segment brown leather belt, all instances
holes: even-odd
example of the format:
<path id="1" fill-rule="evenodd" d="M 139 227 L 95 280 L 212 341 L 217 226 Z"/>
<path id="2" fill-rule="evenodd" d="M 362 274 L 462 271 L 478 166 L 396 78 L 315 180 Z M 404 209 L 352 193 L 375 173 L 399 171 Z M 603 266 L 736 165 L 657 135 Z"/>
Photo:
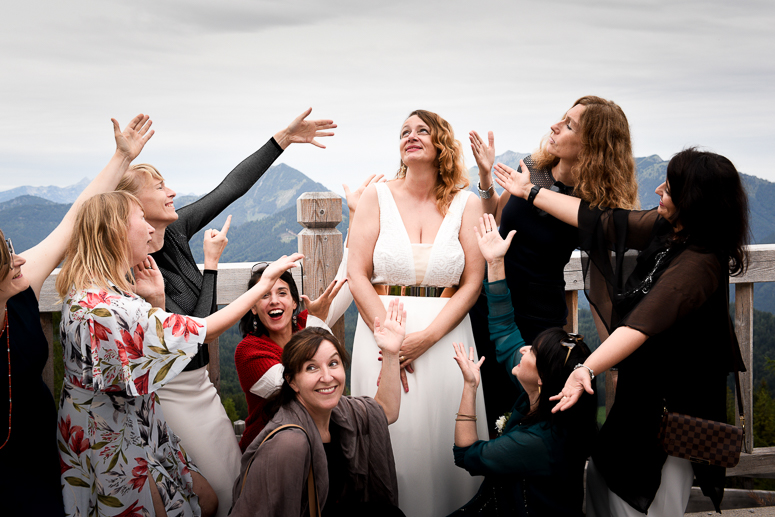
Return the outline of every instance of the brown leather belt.
<path id="1" fill-rule="evenodd" d="M 377 284 L 373 286 L 378 295 L 421 297 L 451 298 L 457 290 L 457 287 L 416 286 L 387 285 L 383 284 Z"/>

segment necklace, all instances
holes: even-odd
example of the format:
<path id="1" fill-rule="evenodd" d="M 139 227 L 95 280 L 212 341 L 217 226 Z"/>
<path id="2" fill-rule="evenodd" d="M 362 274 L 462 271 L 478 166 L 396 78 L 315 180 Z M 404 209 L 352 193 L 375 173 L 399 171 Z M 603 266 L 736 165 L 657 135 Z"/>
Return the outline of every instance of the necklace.
<path id="1" fill-rule="evenodd" d="M 5 332 L 7 344 L 8 373 L 8 380 L 9 388 L 8 386 L 9 406 L 8 433 L 5 442 L 0 447 L 1 450 L 8 442 L 10 438 L 11 430 L 12 399 L 11 388 L 11 358 L 10 347 L 9 326 L 7 306 L 5 308 Z"/>

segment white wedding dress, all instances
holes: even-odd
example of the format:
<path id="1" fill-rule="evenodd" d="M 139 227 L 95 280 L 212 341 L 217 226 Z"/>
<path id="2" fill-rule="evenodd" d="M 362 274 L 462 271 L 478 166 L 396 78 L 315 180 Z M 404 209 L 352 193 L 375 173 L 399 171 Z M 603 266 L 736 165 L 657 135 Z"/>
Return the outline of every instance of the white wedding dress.
<path id="1" fill-rule="evenodd" d="M 454 359 L 453 342 L 463 342 L 466 347 L 475 346 L 469 318 L 467 314 L 461 322 L 413 363 L 415 372 L 408 375 L 409 393 L 402 392 L 399 420 L 389 427 L 399 486 L 399 506 L 408 517 L 445 516 L 467 503 L 474 495 L 483 481 L 483 477 L 472 477 L 464 470 L 454 465 L 453 456 L 455 417 L 459 407 L 463 384 L 463 377 Z M 411 243 L 392 195 L 386 183 L 377 183 L 380 213 L 380 233 L 374 249 L 372 284 L 415 285 L 450 287 L 458 285 L 466 262 L 459 237 L 462 216 L 470 191 L 461 191 L 453 200 L 431 247 Z M 380 370 L 379 351 L 371 331 L 359 316 L 353 347 L 351 390 L 353 395 L 375 395 Z M 402 299 L 407 315 L 406 334 L 426 329 L 444 308 L 449 298 L 404 297 Z M 477 429 L 479 437 L 488 438 L 481 385 L 477 393 Z M 386 308 L 393 296 L 379 296 Z M 427 259 L 427 267 L 424 260 L 414 260 L 424 254 Z"/>

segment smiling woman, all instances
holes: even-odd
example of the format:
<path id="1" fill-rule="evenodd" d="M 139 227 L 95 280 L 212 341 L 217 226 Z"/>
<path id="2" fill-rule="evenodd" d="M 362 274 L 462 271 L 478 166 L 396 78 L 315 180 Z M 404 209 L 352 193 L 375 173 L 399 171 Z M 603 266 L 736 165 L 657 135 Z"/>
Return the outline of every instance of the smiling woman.
<path id="1" fill-rule="evenodd" d="M 4 309 L 0 323 L 0 463 L 0 496 L 4 514 L 62 516 L 63 512 L 60 468 L 70 470 L 71 464 L 59 464 L 54 439 L 56 420 L 52 395 L 42 380 L 41 374 L 48 358 L 48 344 L 41 327 L 38 300 L 44 281 L 61 261 L 73 231 L 76 214 L 84 201 L 95 194 L 112 190 L 131 163 L 154 133 L 148 115 L 137 115 L 122 132 L 117 122 L 112 120 L 117 150 L 108 164 L 78 197 L 56 229 L 35 247 L 17 254 L 9 237 L 0 233 L 0 304 Z M 68 437 L 74 446 L 81 449 L 83 433 Z"/>
<path id="2" fill-rule="evenodd" d="M 120 515 L 143 510 L 161 515 L 177 510 L 179 515 L 214 515 L 218 507 L 218 498 L 167 424 L 161 406 L 156 406 L 156 391 L 180 373 L 206 339 L 214 339 L 234 323 L 269 290 L 279 276 L 303 256 L 298 254 L 281 259 L 267 268 L 260 282 L 222 310 L 203 319 L 166 312 L 158 307 L 164 306 L 164 285 L 158 267 L 148 254 L 153 228 L 145 220 L 137 198 L 123 191 L 96 195 L 81 206 L 63 267 L 55 285 L 64 302 L 61 328 L 65 368 L 57 436 L 62 468 L 61 481 L 66 511 L 71 515 L 89 515 L 99 506 L 101 515 Z M 133 261 L 138 263 L 133 269 L 134 278 L 129 273 Z"/>
<path id="3" fill-rule="evenodd" d="M 204 271 L 200 271 L 189 246 L 192 237 L 253 186 L 287 147 L 294 143 L 308 143 L 324 148 L 316 139 L 334 135 L 328 130 L 336 127 L 332 120 L 308 120 L 309 108 L 231 171 L 215 189 L 196 201 L 177 210 L 174 205 L 175 191 L 168 186 L 159 171 L 153 165 L 143 164 L 132 167 L 124 177 L 118 188 L 136 195 L 145 210 L 147 220 L 156 229 L 151 250 L 164 279 L 166 309 L 172 312 L 204 318 L 216 311 L 217 271 L 219 258 L 228 242 L 226 237 L 230 222 L 229 217 L 222 230 L 206 229 L 204 243 Z M 201 343 L 194 357 L 181 374 L 159 390 L 158 395 L 164 405 L 170 425 L 180 437 L 182 443 L 211 482 L 222 504 L 217 516 L 224 517 L 230 504 L 232 482 L 238 471 L 240 451 L 234 436 L 232 425 L 223 407 L 219 396 L 209 377 L 206 367 L 209 362 L 209 344 Z"/>
<path id="4" fill-rule="evenodd" d="M 399 376 L 399 350 L 405 334 L 406 313 L 397 299 L 388 305 L 384 322 L 376 318 L 374 336 L 383 355 L 381 382 L 373 398 L 343 396 L 349 355 L 343 346 L 328 330 L 310 327 L 295 334 L 282 350 L 283 382 L 279 392 L 268 402 L 267 411 L 270 421 L 249 446 L 243 456 L 240 476 L 234 486 L 232 516 L 239 517 L 321 515 L 346 517 L 359 515 L 394 516 L 404 515 L 397 508 L 398 490 L 388 426 L 397 420 L 401 402 Z M 311 477 L 315 490 L 305 489 Z"/>

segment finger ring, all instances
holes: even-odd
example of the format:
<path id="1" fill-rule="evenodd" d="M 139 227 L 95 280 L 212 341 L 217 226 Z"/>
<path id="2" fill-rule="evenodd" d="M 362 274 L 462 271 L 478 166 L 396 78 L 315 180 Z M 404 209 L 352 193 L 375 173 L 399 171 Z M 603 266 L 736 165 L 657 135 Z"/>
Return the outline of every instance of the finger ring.
<path id="1" fill-rule="evenodd" d="M 399 358 L 399 359 L 402 363 L 405 359 L 405 356 L 401 355 Z"/>

